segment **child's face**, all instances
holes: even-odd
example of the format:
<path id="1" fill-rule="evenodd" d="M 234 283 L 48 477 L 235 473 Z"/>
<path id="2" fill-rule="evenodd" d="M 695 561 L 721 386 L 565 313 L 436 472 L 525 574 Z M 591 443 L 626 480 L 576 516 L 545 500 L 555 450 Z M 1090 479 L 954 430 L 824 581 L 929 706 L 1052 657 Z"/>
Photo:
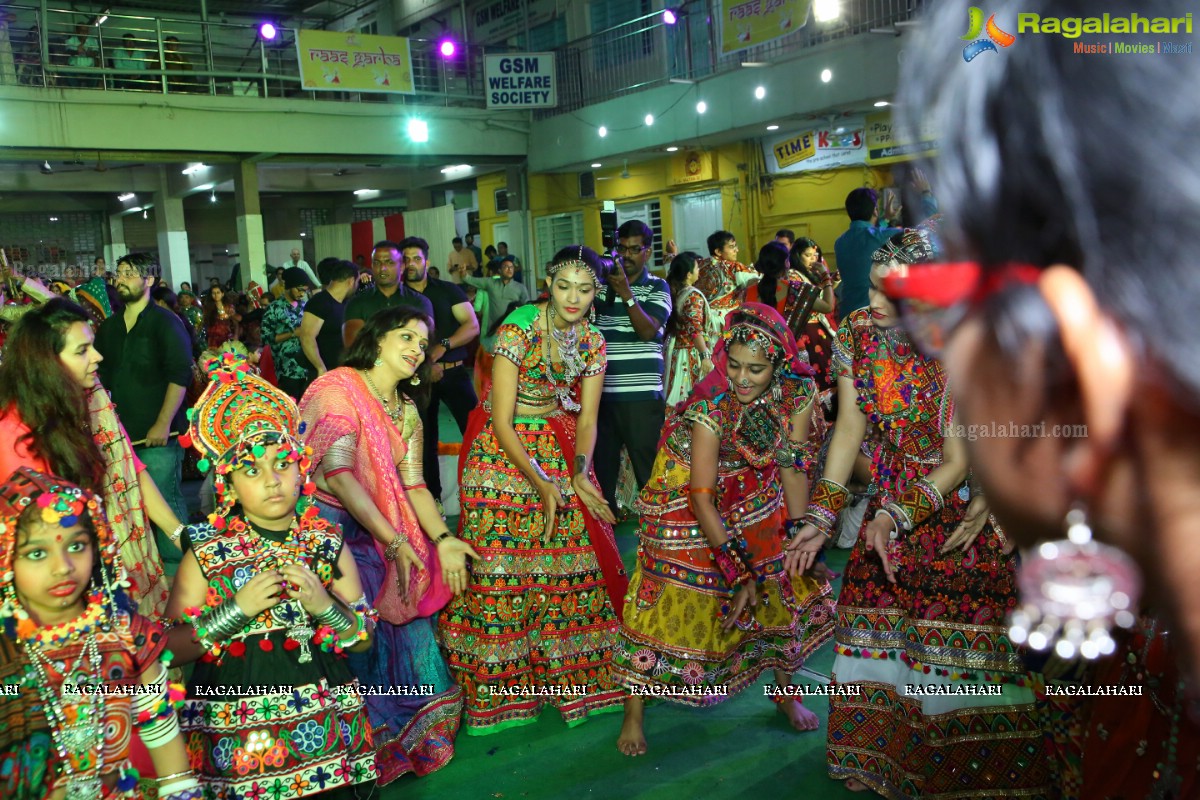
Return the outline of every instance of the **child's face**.
<path id="1" fill-rule="evenodd" d="M 22 605 L 39 625 L 59 624 L 75 618 L 81 611 L 80 601 L 89 586 L 94 564 L 95 552 L 90 532 L 79 524 L 66 529 L 56 523 L 46 523 L 39 520 L 21 524 L 14 564 L 14 577 L 17 593 Z"/>
<path id="2" fill-rule="evenodd" d="M 231 484 L 234 493 L 248 519 L 267 528 L 278 527 L 268 523 L 291 522 L 302 483 L 298 464 L 283 457 L 285 453 L 278 444 L 266 445 L 264 454 L 256 459 L 252 466 L 236 470 L 232 473 Z"/>

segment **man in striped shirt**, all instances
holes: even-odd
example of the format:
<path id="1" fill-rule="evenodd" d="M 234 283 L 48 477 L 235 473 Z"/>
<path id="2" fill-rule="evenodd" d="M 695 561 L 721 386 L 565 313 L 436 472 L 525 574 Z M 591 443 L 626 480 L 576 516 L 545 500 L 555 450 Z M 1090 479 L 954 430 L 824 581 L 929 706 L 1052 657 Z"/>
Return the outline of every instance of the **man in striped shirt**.
<path id="1" fill-rule="evenodd" d="M 614 270 L 608 280 L 609 289 L 595 301 L 596 325 L 605 337 L 608 361 L 598 419 L 594 461 L 598 482 L 614 513 L 618 512 L 616 496 L 622 446 L 627 449 L 639 488 L 649 479 L 665 414 L 663 383 L 664 326 L 671 312 L 670 290 L 666 281 L 651 274 L 645 264 L 651 258 L 654 233 L 643 221 L 631 220 L 620 226 L 617 236 L 623 268 Z"/>

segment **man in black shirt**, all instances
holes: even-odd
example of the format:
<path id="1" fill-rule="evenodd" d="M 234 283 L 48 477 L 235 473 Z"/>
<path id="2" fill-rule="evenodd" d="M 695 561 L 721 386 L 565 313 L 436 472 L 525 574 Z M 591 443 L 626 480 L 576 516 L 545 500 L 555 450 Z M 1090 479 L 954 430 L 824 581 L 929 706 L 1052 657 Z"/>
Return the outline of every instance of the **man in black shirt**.
<path id="1" fill-rule="evenodd" d="M 316 268 L 325 288 L 313 295 L 306 305 L 298 333 L 306 361 L 317 377 L 340 365 L 343 350 L 342 329 L 347 301 L 354 292 L 358 279 L 358 267 L 351 262 L 332 257 L 322 260 Z"/>
<path id="2" fill-rule="evenodd" d="M 465 432 L 469 415 L 478 403 L 471 372 L 465 365 L 466 355 L 465 346 L 479 334 L 479 324 L 472 305 L 461 288 L 452 283 L 430 277 L 428 273 L 428 243 L 421 238 L 409 237 L 400 243 L 403 264 L 405 285 L 428 299 L 434 309 L 435 331 L 430 338 L 438 343 L 430 345 L 427 357 L 432 364 L 431 402 L 423 415 L 424 433 L 424 475 L 426 484 L 436 500 L 441 503 L 442 493 L 438 455 L 438 416 L 441 403 L 445 402 L 453 414 L 461 432 Z"/>
<path id="3" fill-rule="evenodd" d="M 403 282 L 400 248 L 396 243 L 385 240 L 375 244 L 372 254 L 372 288 L 357 293 L 347 305 L 343 327 L 343 342 L 348 348 L 367 319 L 380 310 L 396 306 L 406 305 L 420 309 L 430 317 L 434 316 L 432 305 L 424 295 L 405 286 Z"/>
<path id="4" fill-rule="evenodd" d="M 121 257 L 117 265 L 117 289 L 125 304 L 123 312 L 112 315 L 100 325 L 94 345 L 104 358 L 99 368 L 102 383 L 109 391 L 136 453 L 165 500 L 179 520 L 188 520 L 187 510 L 182 496 L 181 477 L 183 450 L 173 436 L 187 429 L 183 403 L 185 391 L 192 379 L 191 345 L 182 322 L 174 313 L 150 301 L 150 294 L 154 279 L 148 272 L 150 259 L 141 253 Z M 156 541 L 168 574 L 173 575 L 182 557 L 181 550 L 171 537 L 172 531 L 164 531 L 156 527 Z"/>

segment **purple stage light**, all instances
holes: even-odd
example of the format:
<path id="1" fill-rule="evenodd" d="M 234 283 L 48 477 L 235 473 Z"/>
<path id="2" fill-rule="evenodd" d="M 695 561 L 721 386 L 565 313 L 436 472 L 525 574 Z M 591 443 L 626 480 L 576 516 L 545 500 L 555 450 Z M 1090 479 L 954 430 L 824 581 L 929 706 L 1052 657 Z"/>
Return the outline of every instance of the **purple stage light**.
<path id="1" fill-rule="evenodd" d="M 275 39 L 278 33 L 277 27 L 267 21 L 261 24 L 259 29 L 261 38 L 269 41 Z"/>
<path id="2" fill-rule="evenodd" d="M 456 54 L 457 46 L 453 40 L 447 39 L 441 41 L 438 47 L 440 54 L 445 58 L 451 58 Z"/>
<path id="3" fill-rule="evenodd" d="M 668 25 L 673 25 L 677 23 L 678 18 L 676 12 L 670 9 L 668 9 L 663 11 L 663 22 Z"/>

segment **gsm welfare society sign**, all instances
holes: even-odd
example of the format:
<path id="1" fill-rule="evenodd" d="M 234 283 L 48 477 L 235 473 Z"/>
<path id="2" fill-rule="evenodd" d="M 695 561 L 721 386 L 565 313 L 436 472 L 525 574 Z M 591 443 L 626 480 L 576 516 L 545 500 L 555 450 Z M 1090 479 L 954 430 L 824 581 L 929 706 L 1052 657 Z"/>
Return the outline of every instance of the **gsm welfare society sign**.
<path id="1" fill-rule="evenodd" d="M 489 109 L 514 109 L 549 108 L 557 105 L 555 62 L 554 53 L 526 53 L 522 54 L 486 55 L 485 60 L 486 102 Z"/>

